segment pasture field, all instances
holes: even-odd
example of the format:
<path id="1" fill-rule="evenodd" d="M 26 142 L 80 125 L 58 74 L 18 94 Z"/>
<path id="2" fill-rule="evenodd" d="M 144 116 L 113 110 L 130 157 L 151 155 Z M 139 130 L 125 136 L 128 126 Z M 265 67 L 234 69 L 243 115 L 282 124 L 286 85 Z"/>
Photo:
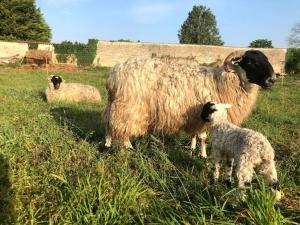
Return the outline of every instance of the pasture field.
<path id="1" fill-rule="evenodd" d="M 276 224 L 300 224 L 300 76 L 287 76 L 281 84 L 280 79 L 272 89 L 260 92 L 257 106 L 251 117 L 245 122 L 244 126 L 260 131 L 267 136 L 276 151 L 277 166 L 284 196 L 281 202 L 274 205 L 274 200 L 268 189 L 259 176 L 250 189 L 247 199 L 243 202 L 236 199 L 237 188 L 225 188 L 221 182 L 215 186 L 209 183 L 211 164 L 189 155 L 188 148 L 191 138 L 182 132 L 174 136 L 150 136 L 134 139 L 135 150 L 119 150 L 115 148 L 106 151 L 100 147 L 104 137 L 104 127 L 100 123 L 100 114 L 106 102 L 105 80 L 109 69 L 105 68 L 70 73 L 66 72 L 56 72 L 64 77 L 67 82 L 80 82 L 96 86 L 100 91 L 104 99 L 101 104 L 87 104 L 53 103 L 49 104 L 45 102 L 44 91 L 48 83 L 45 71 L 0 67 L 0 224 L 110 224 Z"/>

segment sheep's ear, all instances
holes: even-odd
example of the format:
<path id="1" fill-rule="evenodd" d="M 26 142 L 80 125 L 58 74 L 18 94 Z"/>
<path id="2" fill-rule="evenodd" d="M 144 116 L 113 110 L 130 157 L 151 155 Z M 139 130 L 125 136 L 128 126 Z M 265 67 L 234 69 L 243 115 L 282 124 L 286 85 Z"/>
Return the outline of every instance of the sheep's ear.
<path id="1" fill-rule="evenodd" d="M 234 65 L 240 65 L 238 64 L 242 61 L 242 57 L 240 57 L 232 59 L 231 63 Z"/>
<path id="2" fill-rule="evenodd" d="M 47 80 L 51 82 L 52 77 L 48 77 Z"/>

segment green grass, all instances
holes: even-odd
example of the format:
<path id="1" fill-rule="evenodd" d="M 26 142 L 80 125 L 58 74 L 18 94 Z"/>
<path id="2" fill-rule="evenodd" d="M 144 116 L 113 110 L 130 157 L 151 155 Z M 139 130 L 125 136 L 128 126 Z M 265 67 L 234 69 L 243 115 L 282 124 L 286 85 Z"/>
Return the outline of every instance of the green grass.
<path id="1" fill-rule="evenodd" d="M 104 85 L 108 69 L 98 69 L 74 73 L 59 72 L 67 81 L 87 83 L 98 87 L 104 100 L 101 104 L 82 103 L 78 104 L 57 103 L 51 104 L 46 103 L 43 94 L 47 84 L 45 71 L 11 69 L 0 67 L 0 224 L 296 224 L 300 222 L 300 151 L 299 146 L 300 134 L 300 88 L 300 77 L 287 77 L 282 86 L 280 82 L 270 90 L 261 92 L 256 109 L 244 125 L 264 133 L 270 140 L 276 151 L 277 165 L 284 195 L 283 200 L 276 205 L 268 188 L 261 182 L 252 189 L 245 202 L 236 199 L 236 188 L 227 189 L 221 184 L 209 186 L 209 178 L 211 171 L 211 164 L 192 157 L 187 153 L 190 137 L 182 133 L 175 136 L 149 136 L 134 140 L 136 149 L 131 151 L 113 149 L 107 152 L 98 147 L 104 136 L 104 129 L 100 122 L 100 114 L 105 104 L 106 94 Z"/>

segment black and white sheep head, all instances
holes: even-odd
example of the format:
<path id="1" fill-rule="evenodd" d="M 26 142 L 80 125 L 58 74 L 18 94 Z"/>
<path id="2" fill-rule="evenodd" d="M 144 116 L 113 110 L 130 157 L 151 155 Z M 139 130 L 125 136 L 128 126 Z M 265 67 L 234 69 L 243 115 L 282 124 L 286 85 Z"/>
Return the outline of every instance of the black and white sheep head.
<path id="1" fill-rule="evenodd" d="M 50 79 L 49 77 L 49 81 L 52 82 L 53 85 L 55 90 L 58 90 L 62 82 L 64 82 L 63 78 L 60 76 L 53 75 Z"/>
<path id="2" fill-rule="evenodd" d="M 225 59 L 224 64 L 225 70 L 230 71 L 236 72 L 239 76 L 242 82 L 247 83 L 253 83 L 258 85 L 263 88 L 267 88 L 273 86 L 276 80 L 276 76 L 274 72 L 273 68 L 268 59 L 261 51 L 255 50 L 249 50 L 247 51 L 237 51 L 232 53 Z"/>
<path id="3" fill-rule="evenodd" d="M 202 120 L 206 122 L 213 122 L 211 123 L 218 122 L 227 121 L 227 109 L 231 108 L 233 106 L 230 104 L 225 104 L 212 102 L 208 102 L 203 106 L 202 110 L 201 115 L 200 114 Z"/>

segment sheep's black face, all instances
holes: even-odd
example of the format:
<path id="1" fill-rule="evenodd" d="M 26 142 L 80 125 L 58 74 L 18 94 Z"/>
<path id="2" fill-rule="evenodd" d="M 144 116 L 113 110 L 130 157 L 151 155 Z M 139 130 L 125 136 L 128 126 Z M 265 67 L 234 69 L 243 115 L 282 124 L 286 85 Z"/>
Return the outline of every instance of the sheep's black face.
<path id="1" fill-rule="evenodd" d="M 207 102 L 203 107 L 201 114 L 201 116 L 200 114 L 202 120 L 206 122 L 210 122 L 210 116 L 213 112 L 218 111 L 213 107 L 215 104 L 211 102 Z"/>
<path id="2" fill-rule="evenodd" d="M 262 87 L 263 88 L 267 88 L 273 86 L 276 80 L 276 76 L 275 74 L 272 66 L 265 55 L 260 51 L 254 50 L 250 50 L 245 52 L 244 56 L 243 56 L 238 64 L 245 70 L 246 74 L 247 77 L 250 83 L 253 83 L 258 85 Z"/>
<path id="3" fill-rule="evenodd" d="M 53 76 L 51 79 L 52 84 L 53 82 L 54 88 L 55 89 L 57 89 L 55 90 L 59 89 L 60 85 L 62 82 L 62 78 L 59 76 Z"/>

